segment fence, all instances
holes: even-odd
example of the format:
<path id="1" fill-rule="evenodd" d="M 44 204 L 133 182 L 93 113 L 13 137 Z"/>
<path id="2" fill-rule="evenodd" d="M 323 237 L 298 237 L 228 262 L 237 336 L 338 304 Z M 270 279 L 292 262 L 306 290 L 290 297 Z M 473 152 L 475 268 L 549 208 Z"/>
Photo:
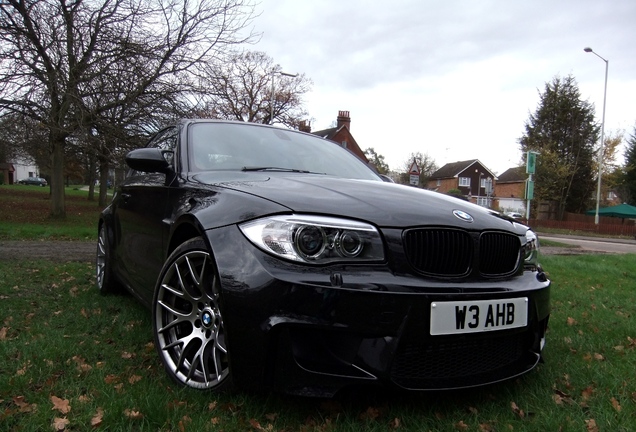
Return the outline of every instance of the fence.
<path id="1" fill-rule="evenodd" d="M 539 220 L 533 219 L 529 220 L 529 225 L 535 230 L 539 230 L 543 228 L 559 229 L 571 231 L 578 231 L 594 233 L 603 235 L 620 236 L 627 236 L 636 238 L 636 227 L 633 221 L 616 218 L 602 217 L 597 226 L 593 221 L 589 222 L 573 220 L 555 221 L 557 220 Z"/>

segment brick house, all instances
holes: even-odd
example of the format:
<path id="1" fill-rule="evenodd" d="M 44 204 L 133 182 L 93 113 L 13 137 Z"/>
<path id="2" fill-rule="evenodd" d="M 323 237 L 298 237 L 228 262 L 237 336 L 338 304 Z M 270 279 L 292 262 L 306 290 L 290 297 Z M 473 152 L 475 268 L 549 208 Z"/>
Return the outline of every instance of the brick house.
<path id="1" fill-rule="evenodd" d="M 300 131 L 307 132 L 335 142 L 339 144 L 357 156 L 363 161 L 368 164 L 369 162 L 363 151 L 361 149 L 352 135 L 350 130 L 351 122 L 349 111 L 339 111 L 338 114 L 336 127 L 313 132 L 312 133 L 310 124 L 304 121 L 300 123 L 299 128 Z"/>
<path id="2" fill-rule="evenodd" d="M 452 189 L 458 189 L 469 201 L 485 207 L 492 208 L 492 193 L 497 182 L 497 177 L 484 165 L 477 158 L 472 160 L 460 161 L 449 163 L 445 165 L 432 174 L 428 181 L 427 188 L 433 190 L 443 193 L 446 193 Z"/>
<path id="3" fill-rule="evenodd" d="M 525 215 L 526 200 L 525 202 L 525 184 L 527 177 L 526 171 L 524 166 L 510 168 L 498 176 L 494 191 L 498 201 L 498 206 L 501 211 L 508 212 L 518 212 Z"/>

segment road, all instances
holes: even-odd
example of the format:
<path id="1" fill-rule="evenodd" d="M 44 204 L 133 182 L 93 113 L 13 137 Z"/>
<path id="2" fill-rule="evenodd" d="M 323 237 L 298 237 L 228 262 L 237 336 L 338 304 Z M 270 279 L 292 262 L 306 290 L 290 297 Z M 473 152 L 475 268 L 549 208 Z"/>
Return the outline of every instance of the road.
<path id="1" fill-rule="evenodd" d="M 629 254 L 631 253 L 636 254 L 636 240 L 607 239 L 603 238 L 597 238 L 577 236 L 543 234 L 539 234 L 540 241 L 543 239 L 579 246 L 583 251 L 613 253 Z"/>

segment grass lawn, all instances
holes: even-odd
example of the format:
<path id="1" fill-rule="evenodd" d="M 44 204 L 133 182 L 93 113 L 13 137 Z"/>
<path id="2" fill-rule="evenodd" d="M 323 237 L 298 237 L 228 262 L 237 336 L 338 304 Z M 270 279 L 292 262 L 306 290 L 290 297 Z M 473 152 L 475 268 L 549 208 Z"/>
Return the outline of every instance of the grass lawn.
<path id="1" fill-rule="evenodd" d="M 0 185 L 0 240 L 78 240 L 95 241 L 97 237 L 97 222 L 101 210 L 98 206 L 96 201 L 88 201 L 88 192 L 75 187 L 66 188 L 66 206 L 67 218 L 63 220 L 53 220 L 48 217 L 50 209 L 49 187 L 16 185 Z"/>
<path id="2" fill-rule="evenodd" d="M 634 255 L 580 255 L 576 256 L 544 256 L 542 261 L 553 281 L 551 317 L 544 364 L 522 378 L 480 389 L 430 394 L 349 393 L 333 400 L 297 398 L 268 393 L 219 395 L 178 388 L 166 377 L 152 345 L 150 314 L 129 296 L 101 296 L 95 291 L 92 265 L 80 263 L 57 264 L 48 262 L 0 261 L 0 396 L 0 431 L 11 431 L 76 430 L 223 431 L 585 431 L 636 431 L 636 268 Z"/>

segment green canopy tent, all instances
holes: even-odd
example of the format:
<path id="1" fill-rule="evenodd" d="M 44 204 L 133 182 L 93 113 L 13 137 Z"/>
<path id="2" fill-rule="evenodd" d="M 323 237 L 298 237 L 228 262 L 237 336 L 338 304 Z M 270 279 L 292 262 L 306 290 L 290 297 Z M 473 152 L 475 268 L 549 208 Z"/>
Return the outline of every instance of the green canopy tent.
<path id="1" fill-rule="evenodd" d="M 627 204 L 621 204 L 619 205 L 601 208 L 599 210 L 599 216 L 605 216 L 616 217 L 626 219 L 636 219 L 636 206 L 632 206 Z M 596 215 L 596 210 L 594 209 L 586 212 L 587 215 Z"/>

